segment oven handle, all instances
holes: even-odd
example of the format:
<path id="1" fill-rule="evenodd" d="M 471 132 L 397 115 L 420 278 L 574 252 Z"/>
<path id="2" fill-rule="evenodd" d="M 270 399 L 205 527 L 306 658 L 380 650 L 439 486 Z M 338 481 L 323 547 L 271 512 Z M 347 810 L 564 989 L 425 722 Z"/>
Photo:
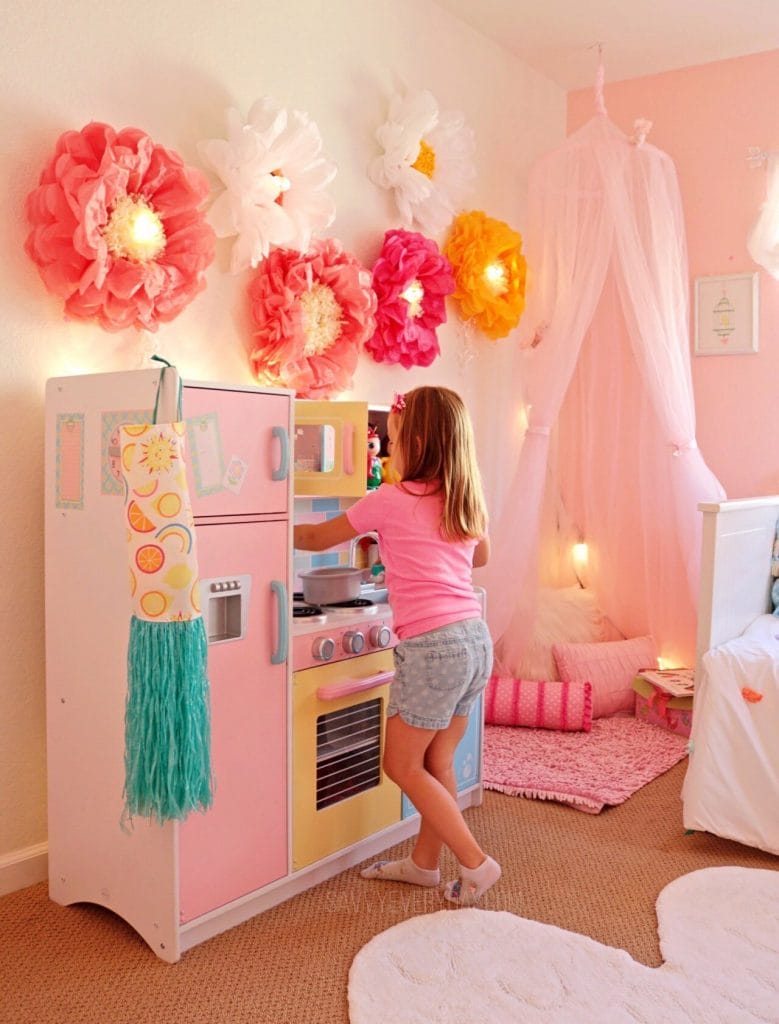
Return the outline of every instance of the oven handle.
<path id="1" fill-rule="evenodd" d="M 364 692 L 390 682 L 394 676 L 394 670 L 389 670 L 359 679 L 348 679 L 336 685 L 319 688 L 316 692 L 319 700 L 327 701 L 339 699 L 343 697 Z"/>

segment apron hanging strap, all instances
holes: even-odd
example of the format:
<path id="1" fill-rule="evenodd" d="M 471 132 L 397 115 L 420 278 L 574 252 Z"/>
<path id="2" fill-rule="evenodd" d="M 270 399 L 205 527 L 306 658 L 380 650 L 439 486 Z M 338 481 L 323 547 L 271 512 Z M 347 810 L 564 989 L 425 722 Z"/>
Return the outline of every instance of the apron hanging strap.
<path id="1" fill-rule="evenodd" d="M 165 374 L 168 368 L 174 369 L 173 365 L 161 356 L 154 354 L 151 359 L 164 364 L 160 375 L 153 413 L 153 423 L 158 423 L 158 411 L 160 398 Z M 177 420 L 180 421 L 182 414 L 182 384 L 180 376 L 178 380 L 177 399 Z"/>

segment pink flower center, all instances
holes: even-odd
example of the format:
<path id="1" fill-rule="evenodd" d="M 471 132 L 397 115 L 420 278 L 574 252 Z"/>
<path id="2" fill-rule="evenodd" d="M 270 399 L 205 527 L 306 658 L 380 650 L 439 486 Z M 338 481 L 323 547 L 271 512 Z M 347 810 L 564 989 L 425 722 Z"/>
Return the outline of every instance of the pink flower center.
<path id="1" fill-rule="evenodd" d="M 139 196 L 124 195 L 117 200 L 112 209 L 110 217 L 102 232 L 109 250 L 116 257 L 143 263 L 153 260 L 165 249 L 166 237 L 162 220 L 152 207 Z"/>
<path id="2" fill-rule="evenodd" d="M 306 340 L 303 350 L 303 356 L 310 357 L 323 353 L 337 340 L 341 333 L 343 322 L 343 313 L 332 289 L 320 283 L 316 283 L 307 291 L 302 293 L 299 299 L 302 312 L 302 326 Z"/>
<path id="3" fill-rule="evenodd" d="M 422 315 L 423 311 L 424 288 L 418 279 L 413 279 L 400 294 L 400 297 L 404 299 L 408 304 L 408 308 L 407 315 L 411 318 L 417 318 Z"/>

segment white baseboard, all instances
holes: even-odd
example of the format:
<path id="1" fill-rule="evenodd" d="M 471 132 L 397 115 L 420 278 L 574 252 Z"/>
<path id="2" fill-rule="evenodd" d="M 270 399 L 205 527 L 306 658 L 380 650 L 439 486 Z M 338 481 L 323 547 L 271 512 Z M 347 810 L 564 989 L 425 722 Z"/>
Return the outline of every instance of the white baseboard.
<path id="1" fill-rule="evenodd" d="M 26 887 L 46 880 L 48 876 L 48 844 L 44 842 L 29 847 L 14 851 L 8 854 L 0 856 L 0 896 L 7 894 Z"/>

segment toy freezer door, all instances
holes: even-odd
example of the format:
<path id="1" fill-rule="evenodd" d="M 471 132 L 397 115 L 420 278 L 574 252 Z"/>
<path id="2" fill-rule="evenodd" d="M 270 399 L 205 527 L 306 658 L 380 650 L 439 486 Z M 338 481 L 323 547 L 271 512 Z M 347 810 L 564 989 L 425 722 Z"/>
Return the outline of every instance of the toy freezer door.
<path id="1" fill-rule="evenodd" d="M 187 454 L 193 515 L 197 517 L 242 515 L 264 513 L 286 514 L 288 507 L 289 442 L 291 396 L 285 392 L 272 392 L 186 384 L 184 390 L 183 413 L 187 428 Z"/>
<path id="2" fill-rule="evenodd" d="M 281 617 L 289 613 L 270 582 L 287 580 L 289 543 L 287 521 L 198 524 L 197 531 L 201 578 L 240 582 L 240 598 L 248 602 L 243 615 L 225 616 L 225 621 L 241 623 L 236 630 L 217 631 L 208 651 L 212 725 L 213 806 L 205 814 L 191 814 L 180 828 L 180 913 L 182 924 L 287 875 L 287 663 L 272 664 L 272 655 L 279 650 Z M 229 589 L 216 592 L 228 601 L 239 596 Z"/>
<path id="3" fill-rule="evenodd" d="M 367 404 L 360 402 L 341 402 L 297 400 L 295 404 L 294 447 L 294 494 L 339 497 L 360 497 L 367 491 Z"/>

